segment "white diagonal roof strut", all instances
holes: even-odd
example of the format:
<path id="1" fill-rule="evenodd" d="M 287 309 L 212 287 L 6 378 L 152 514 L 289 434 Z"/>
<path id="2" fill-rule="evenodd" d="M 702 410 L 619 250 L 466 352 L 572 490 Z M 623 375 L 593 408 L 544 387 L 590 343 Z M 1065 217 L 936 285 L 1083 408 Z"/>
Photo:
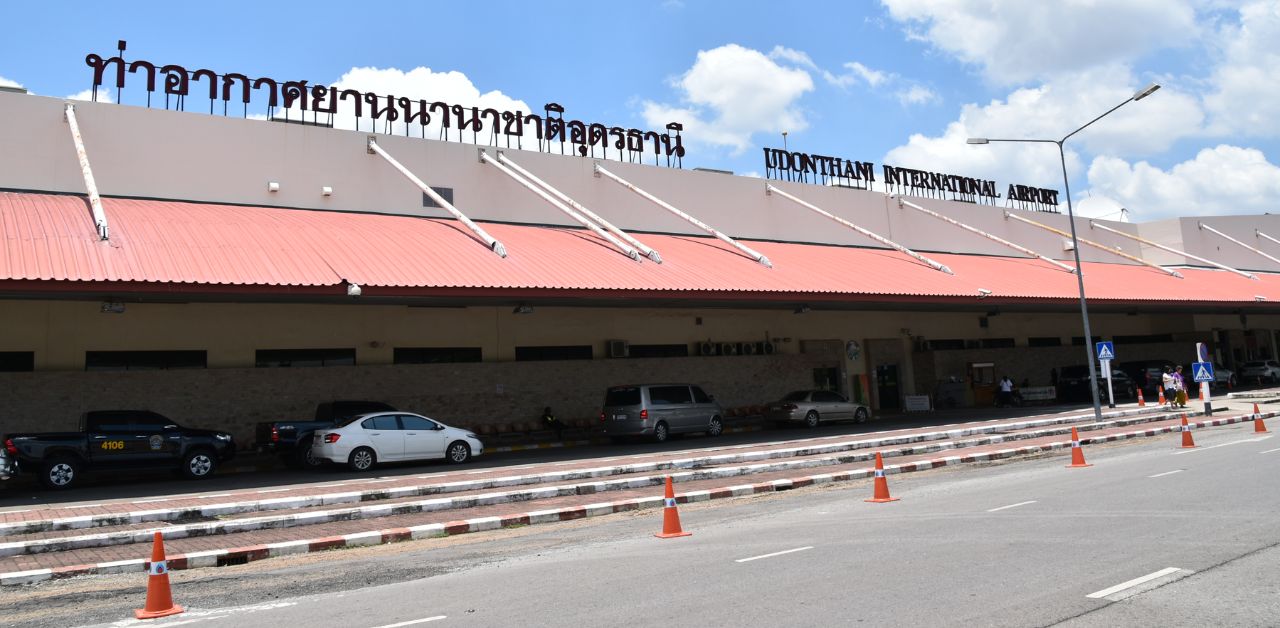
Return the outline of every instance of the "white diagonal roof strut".
<path id="1" fill-rule="evenodd" d="M 740 243 L 730 237 L 656 197 L 644 190 L 595 163 L 594 170 L 596 176 L 603 176 L 620 184 L 653 203 L 702 229 L 710 234 L 742 251 L 766 267 L 772 268 L 772 263 L 767 257 Z"/>
<path id="2" fill-rule="evenodd" d="M 577 222 L 595 233 L 612 244 L 633 260 L 639 261 L 641 255 L 634 249 L 563 203 L 556 199 L 491 156 L 483 149 L 479 149 L 480 162 L 488 163 L 539 197 Z"/>
<path id="3" fill-rule="evenodd" d="M 1078 242 L 1149 267 L 1156 269 L 1178 278 L 1183 278 L 1183 275 L 1175 270 L 1161 266 L 1106 245 L 1082 238 L 1075 238 Z M 1042 223 L 1005 211 L 1004 214 L 1007 219 L 1013 219 L 1056 234 L 1069 239 L 1073 236 L 1069 233 Z"/>
<path id="4" fill-rule="evenodd" d="M 381 157 L 415 185 L 438 205 L 447 211 L 466 226 L 489 247 L 491 251 L 503 258 L 507 258 L 507 252 L 503 244 L 491 236 L 481 227 L 472 221 L 433 189 L 411 172 L 379 146 L 374 137 L 370 135 L 367 142 L 367 149 L 370 154 L 375 154 Z"/>
<path id="5" fill-rule="evenodd" d="M 616 235 L 634 247 L 642 254 L 658 264 L 662 262 L 661 256 L 654 250 L 574 200 L 564 193 L 531 173 L 514 162 L 501 151 L 497 151 L 499 161 L 510 168 L 544 189 L 551 194 L 580 213 Z"/>
<path id="6" fill-rule="evenodd" d="M 1257 275 L 1243 271 L 1176 249 L 1112 228 L 1096 223 L 1096 221 L 1090 220 L 1089 225 L 1139 242 L 1169 252 L 1234 273 L 1253 280 L 1258 280 Z"/>
<path id="7" fill-rule="evenodd" d="M 69 126 L 89 198 L 92 216 L 100 242 L 109 240 L 109 226 L 88 158 L 87 154 L 74 112 L 74 104 L 65 102 L 64 117 Z"/>
<path id="8" fill-rule="evenodd" d="M 1270 236 L 1260 231 L 1255 229 L 1255 234 L 1258 236 L 1271 241 L 1274 243 L 1280 244 L 1280 239 Z"/>
<path id="9" fill-rule="evenodd" d="M 770 184 L 766 184 L 766 194 L 777 194 L 825 217 L 854 230 L 869 238 L 894 249 L 928 265 L 937 270 L 953 275 L 953 271 L 945 265 L 919 254 L 903 246 L 844 219 L 838 217 L 818 207 L 781 190 Z"/>
<path id="10" fill-rule="evenodd" d="M 1275 263 L 1280 264 L 1280 260 L 1266 253 L 1255 247 L 1251 246 L 1216 229 L 1210 226 L 1198 221 L 1199 228 L 1210 232 L 1251 251 Z"/>
<path id="11" fill-rule="evenodd" d="M 977 234 L 1027 255 L 1038 258 L 1071 273 L 1076 272 L 1075 268 L 1052 259 L 990 233 L 976 228 L 933 211 L 895 195 L 888 195 L 892 199 L 896 199 L 900 207 L 907 206 L 971 232 Z"/>

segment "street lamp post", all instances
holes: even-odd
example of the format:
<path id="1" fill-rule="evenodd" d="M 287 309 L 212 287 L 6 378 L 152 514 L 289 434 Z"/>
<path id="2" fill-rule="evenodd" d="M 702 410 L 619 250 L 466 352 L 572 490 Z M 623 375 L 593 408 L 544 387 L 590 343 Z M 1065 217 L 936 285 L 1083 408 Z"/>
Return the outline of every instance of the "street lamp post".
<path id="1" fill-rule="evenodd" d="M 1091 344 L 1092 338 L 1083 278 L 1083 269 L 1081 265 L 1073 209 L 1065 160 L 1064 144 L 1066 140 L 1128 103 L 1143 99 L 1159 89 L 1160 85 L 1154 83 L 1135 93 L 1129 98 L 1058 140 L 1036 139 L 1015 139 L 969 138 L 966 143 L 983 145 L 993 142 L 1055 143 L 1059 149 L 1071 233 L 1071 240 L 1078 282 L 1079 300 L 1085 338 L 1084 342 L 1090 376 L 1091 390 L 1095 419 L 1101 421 L 1101 406 L 1098 388 L 1098 376 Z"/>

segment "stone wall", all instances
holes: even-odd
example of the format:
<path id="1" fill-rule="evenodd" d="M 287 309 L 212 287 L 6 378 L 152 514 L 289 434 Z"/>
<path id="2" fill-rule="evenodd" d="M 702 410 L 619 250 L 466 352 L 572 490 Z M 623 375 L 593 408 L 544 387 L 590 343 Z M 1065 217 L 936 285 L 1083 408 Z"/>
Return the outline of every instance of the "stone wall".
<path id="1" fill-rule="evenodd" d="M 241 448 L 252 445 L 254 424 L 260 421 L 309 418 L 318 402 L 336 399 L 374 399 L 459 426 L 534 420 L 548 404 L 564 419 L 598 416 L 606 387 L 622 384 L 688 382 L 700 385 L 726 407 L 760 404 L 779 398 L 788 391 L 812 387 L 812 369 L 830 361 L 818 355 L 778 355 L 764 356 L 706 357 L 529 362 L 514 362 L 302 368 L 238 368 L 153 371 L 0 373 L 0 433 L 75 430 L 81 413 L 95 409 L 151 409 L 187 426 L 230 430 Z"/>

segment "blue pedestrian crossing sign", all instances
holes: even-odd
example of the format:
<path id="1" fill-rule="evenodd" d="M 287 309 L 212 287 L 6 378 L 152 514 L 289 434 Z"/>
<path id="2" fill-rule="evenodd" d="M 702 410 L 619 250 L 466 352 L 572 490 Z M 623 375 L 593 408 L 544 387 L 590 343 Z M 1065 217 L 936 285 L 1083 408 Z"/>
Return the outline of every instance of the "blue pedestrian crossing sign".
<path id="1" fill-rule="evenodd" d="M 1109 341 L 1104 341 L 1095 343 L 1096 347 L 1096 353 L 1098 361 L 1109 361 L 1115 359 L 1115 354 L 1113 342 Z"/>
<path id="2" fill-rule="evenodd" d="M 1213 382 L 1215 378 L 1213 368 L 1213 364 L 1209 362 L 1197 362 L 1192 364 L 1192 372 L 1195 382 Z"/>

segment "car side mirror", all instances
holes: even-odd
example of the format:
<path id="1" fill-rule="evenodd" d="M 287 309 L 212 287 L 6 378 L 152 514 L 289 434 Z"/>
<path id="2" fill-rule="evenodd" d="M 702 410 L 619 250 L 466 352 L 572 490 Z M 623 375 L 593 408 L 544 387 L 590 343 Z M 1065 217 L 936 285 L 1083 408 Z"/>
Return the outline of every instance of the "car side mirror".
<path id="1" fill-rule="evenodd" d="M 440 431 L 445 429 L 445 426 L 440 424 L 436 424 L 434 428 L 434 430 Z"/>

